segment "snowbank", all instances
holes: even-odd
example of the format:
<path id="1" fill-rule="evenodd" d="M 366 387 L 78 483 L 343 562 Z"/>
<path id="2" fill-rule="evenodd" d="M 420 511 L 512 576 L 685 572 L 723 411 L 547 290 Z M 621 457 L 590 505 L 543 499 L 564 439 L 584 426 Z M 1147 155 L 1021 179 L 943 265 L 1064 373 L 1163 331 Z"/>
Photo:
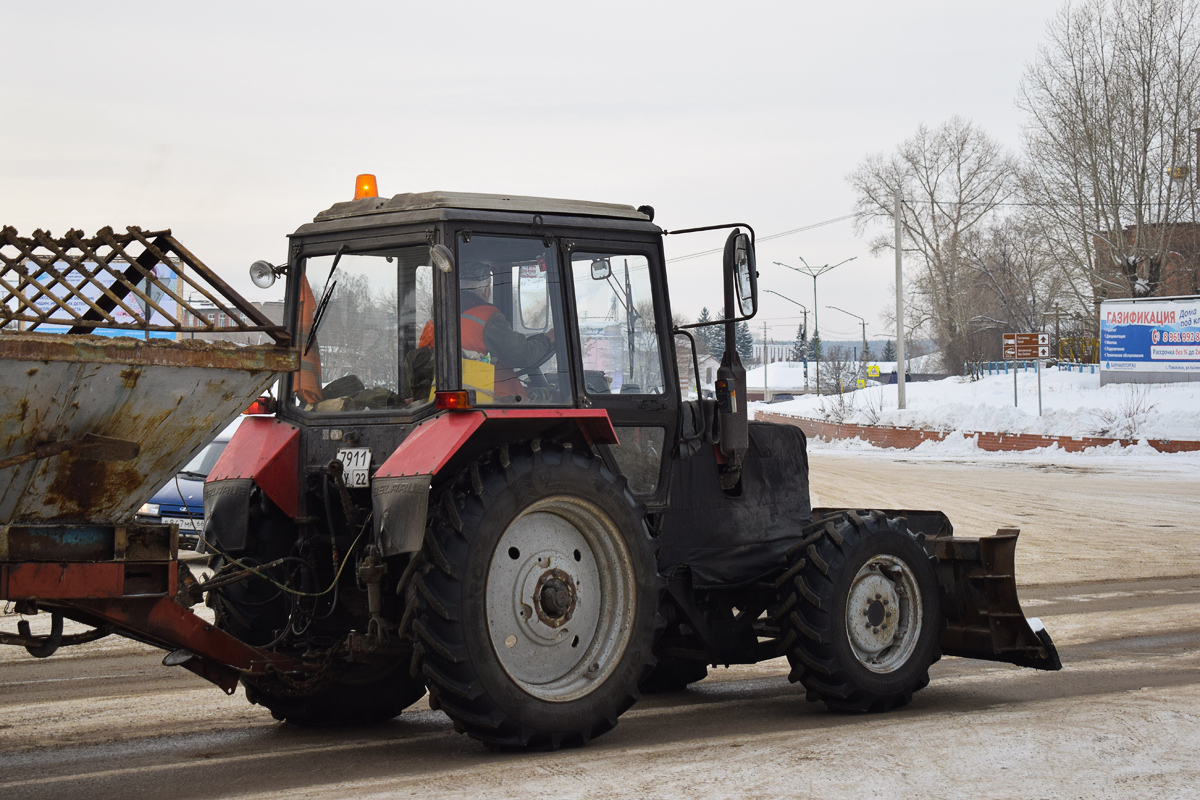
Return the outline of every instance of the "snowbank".
<path id="1" fill-rule="evenodd" d="M 1051 368 L 1042 371 L 1042 417 L 1038 416 L 1037 373 L 1019 373 L 1017 379 L 1018 407 L 1013 406 L 1013 375 L 988 376 L 974 382 L 958 377 L 938 381 L 907 383 L 905 411 L 897 409 L 897 386 L 887 385 L 846 393 L 842 398 L 807 395 L 788 402 L 758 406 L 773 413 L 851 423 L 907 427 L 946 431 L 985 431 L 1072 436 L 1200 440 L 1200 383 L 1099 386 L 1099 375 L 1061 372 Z"/>
<path id="2" fill-rule="evenodd" d="M 806 368 L 803 362 L 789 362 L 774 362 L 767 366 L 767 380 L 772 391 L 783 391 L 802 390 L 805 385 L 804 373 Z M 940 354 L 934 353 L 909 360 L 908 373 L 941 373 Z M 761 365 L 747 370 L 747 385 L 751 390 L 763 388 L 763 369 Z M 880 381 L 887 381 L 896 367 L 896 362 L 869 360 L 866 364 L 878 366 L 880 371 Z M 815 386 L 815 364 L 809 361 L 808 368 L 810 385 Z"/>

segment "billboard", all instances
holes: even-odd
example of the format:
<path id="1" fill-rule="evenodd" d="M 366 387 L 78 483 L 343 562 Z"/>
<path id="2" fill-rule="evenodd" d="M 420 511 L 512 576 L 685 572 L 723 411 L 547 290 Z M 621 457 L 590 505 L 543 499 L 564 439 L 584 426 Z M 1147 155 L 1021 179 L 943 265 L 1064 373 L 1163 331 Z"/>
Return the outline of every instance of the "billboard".
<path id="1" fill-rule="evenodd" d="M 1179 374 L 1183 380 L 1200 378 L 1200 296 L 1168 299 L 1123 300 L 1107 301 L 1101 304 L 1101 344 L 1100 363 L 1102 374 L 1107 371 L 1115 373 L 1163 373 L 1166 381 L 1171 373 Z"/>
<path id="2" fill-rule="evenodd" d="M 39 271 L 36 265 L 30 265 L 36 283 L 48 288 L 50 293 L 76 313 L 82 315 L 90 310 L 85 301 L 69 291 L 65 283 L 75 288 L 92 303 L 98 302 L 103 294 L 101 287 L 110 288 L 117 279 L 107 271 L 98 271 L 95 262 L 85 262 L 86 275 L 65 262 L 57 262 L 54 267 L 62 279 L 58 280 L 49 272 Z M 167 286 L 178 295 L 180 288 L 180 279 L 171 266 L 159 263 L 151 270 L 160 286 L 142 280 L 137 287 L 152 299 L 155 305 L 168 315 L 178 316 L 178 303 L 161 288 Z M 40 312 L 48 315 L 51 323 L 60 322 L 65 324 L 41 324 L 35 330 L 45 333 L 64 333 L 70 330 L 72 317 L 52 299 L 44 294 L 29 292 L 34 296 L 33 303 Z M 148 314 L 151 325 L 172 326 L 176 324 L 172 316 L 166 316 L 131 291 L 124 299 L 125 306 L 138 311 L 144 319 Z M 110 312 L 117 323 L 133 328 L 142 322 L 119 305 Z M 104 336 L 142 336 L 147 334 L 128 328 L 95 328 L 92 333 Z M 176 338 L 175 331 L 152 331 L 147 335 L 151 338 Z M 113 262 L 112 266 L 118 272 L 123 271 L 124 263 Z"/>

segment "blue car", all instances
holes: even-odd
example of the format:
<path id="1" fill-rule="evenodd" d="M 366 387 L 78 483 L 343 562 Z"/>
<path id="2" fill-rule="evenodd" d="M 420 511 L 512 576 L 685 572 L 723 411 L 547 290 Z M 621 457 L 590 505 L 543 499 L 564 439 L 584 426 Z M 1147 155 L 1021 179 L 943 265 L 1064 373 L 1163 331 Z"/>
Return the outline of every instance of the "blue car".
<path id="1" fill-rule="evenodd" d="M 241 422 L 240 416 L 224 430 L 185 465 L 174 478 L 156 492 L 153 497 L 138 510 L 137 521 L 147 523 L 177 524 L 179 531 L 180 549 L 196 549 L 204 526 L 203 485 L 205 480 Z"/>

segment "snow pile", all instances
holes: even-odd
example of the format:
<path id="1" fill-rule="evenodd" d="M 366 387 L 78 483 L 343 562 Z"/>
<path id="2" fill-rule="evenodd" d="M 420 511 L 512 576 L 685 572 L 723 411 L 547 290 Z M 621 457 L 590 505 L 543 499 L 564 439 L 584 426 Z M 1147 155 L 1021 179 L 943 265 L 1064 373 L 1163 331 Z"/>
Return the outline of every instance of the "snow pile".
<path id="1" fill-rule="evenodd" d="M 1074 436 L 1200 440 L 1200 382 L 1168 384 L 1112 384 L 1100 388 L 1098 374 L 1060 372 L 1052 368 L 1042 370 L 1042 417 L 1038 416 L 1037 374 L 1031 371 L 1017 374 L 1017 407 L 1013 406 L 1013 375 L 994 375 L 975 381 L 957 377 L 931 382 L 909 382 L 906 387 L 906 410 L 898 410 L 896 385 L 872 387 L 832 397 L 805 396 L 777 404 L 755 404 L 757 409 L 774 413 L 855 424 L 906 427 L 946 431 L 979 431 Z"/>
<path id="2" fill-rule="evenodd" d="M 801 391 L 805 385 L 805 366 L 803 362 L 788 362 L 773 362 L 767 366 L 766 375 L 771 391 Z M 939 354 L 934 353 L 909 360 L 908 374 L 941 373 Z M 751 390 L 762 389 L 764 372 L 761 365 L 747 370 L 747 385 Z M 887 362 L 871 360 L 866 364 L 878 366 L 880 373 L 879 381 L 887 381 L 896 367 L 896 361 Z M 816 373 L 814 362 L 808 362 L 809 386 L 815 386 Z"/>
<path id="3" fill-rule="evenodd" d="M 805 384 L 805 368 L 802 362 L 777 362 L 768 365 L 766 374 L 770 388 L 774 391 L 803 391 Z M 749 390 L 761 390 L 763 386 L 763 367 L 759 366 L 746 371 L 747 386 Z M 812 363 L 808 364 L 810 385 L 815 385 L 815 367 Z"/>

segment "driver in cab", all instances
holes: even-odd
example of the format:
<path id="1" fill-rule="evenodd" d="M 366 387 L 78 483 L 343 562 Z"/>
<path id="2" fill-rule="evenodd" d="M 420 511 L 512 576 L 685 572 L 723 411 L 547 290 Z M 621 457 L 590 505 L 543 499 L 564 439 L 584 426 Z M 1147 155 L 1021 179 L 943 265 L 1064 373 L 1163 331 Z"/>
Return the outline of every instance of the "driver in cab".
<path id="1" fill-rule="evenodd" d="M 554 349 L 553 331 L 528 336 L 513 330 L 511 323 L 502 310 L 492 303 L 492 269 L 489 263 L 478 261 L 460 265 L 459 284 L 460 330 L 463 361 L 486 362 L 494 366 L 494 386 L 490 388 L 472 385 L 468 369 L 464 363 L 463 386 L 489 398 L 481 402 L 521 401 L 529 396 L 517 373 L 528 372 L 548 359 Z M 413 376 L 414 398 L 427 393 L 433 382 L 433 358 L 434 330 L 432 321 L 425 325 L 416 350 L 411 355 L 409 374 Z"/>

